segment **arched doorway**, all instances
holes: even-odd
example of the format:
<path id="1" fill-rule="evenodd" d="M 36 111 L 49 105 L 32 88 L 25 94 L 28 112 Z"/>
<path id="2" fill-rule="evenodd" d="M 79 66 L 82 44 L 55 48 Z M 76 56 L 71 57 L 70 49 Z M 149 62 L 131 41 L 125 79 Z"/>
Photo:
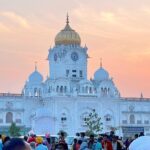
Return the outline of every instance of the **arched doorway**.
<path id="1" fill-rule="evenodd" d="M 50 111 L 46 108 L 40 108 L 36 110 L 35 115 L 33 119 L 32 125 L 32 129 L 35 133 L 35 134 L 39 135 L 43 134 L 41 135 L 45 134 L 44 135 L 47 133 L 54 134 L 54 117 L 51 116 Z"/>

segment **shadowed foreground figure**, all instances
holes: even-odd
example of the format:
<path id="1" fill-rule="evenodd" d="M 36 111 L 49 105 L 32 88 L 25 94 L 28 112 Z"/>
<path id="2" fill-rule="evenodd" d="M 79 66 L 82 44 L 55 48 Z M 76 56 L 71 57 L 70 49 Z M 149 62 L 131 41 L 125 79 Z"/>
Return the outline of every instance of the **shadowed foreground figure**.
<path id="1" fill-rule="evenodd" d="M 24 141 L 22 139 L 16 138 L 12 138 L 11 140 L 6 143 L 5 144 L 3 148 L 3 150 L 31 150 L 30 146 Z"/>

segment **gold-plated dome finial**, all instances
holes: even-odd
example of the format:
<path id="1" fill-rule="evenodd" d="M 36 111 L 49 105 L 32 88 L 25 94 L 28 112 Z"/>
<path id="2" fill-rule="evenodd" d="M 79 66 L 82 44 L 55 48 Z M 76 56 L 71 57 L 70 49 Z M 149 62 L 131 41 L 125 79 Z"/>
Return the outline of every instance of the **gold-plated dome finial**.
<path id="1" fill-rule="evenodd" d="M 100 68 L 102 68 L 102 58 L 100 58 Z"/>
<path id="2" fill-rule="evenodd" d="M 67 13 L 66 24 L 69 24 L 69 16 L 67 11 Z"/>
<path id="3" fill-rule="evenodd" d="M 37 61 L 35 61 L 35 71 L 37 71 Z"/>

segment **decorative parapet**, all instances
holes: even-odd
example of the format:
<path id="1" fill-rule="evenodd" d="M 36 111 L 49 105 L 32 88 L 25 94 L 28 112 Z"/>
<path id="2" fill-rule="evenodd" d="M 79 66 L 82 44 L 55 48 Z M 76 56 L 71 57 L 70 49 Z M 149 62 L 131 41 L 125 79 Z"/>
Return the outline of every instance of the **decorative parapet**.
<path id="1" fill-rule="evenodd" d="M 3 111 L 7 111 L 18 112 L 24 112 L 24 109 L 12 108 L 0 108 L 0 111 L 5 112 Z"/>
<path id="2" fill-rule="evenodd" d="M 145 101 L 149 101 L 150 103 L 150 98 L 143 98 L 129 97 L 120 97 L 120 100 L 129 101 L 143 101 L 141 102 Z"/>
<path id="3" fill-rule="evenodd" d="M 150 111 L 132 111 L 133 114 L 150 114 Z M 122 113 L 131 114 L 131 111 L 122 111 Z"/>
<path id="4" fill-rule="evenodd" d="M 18 98 L 23 97 L 23 94 L 10 93 L 0 93 L 0 97 L 12 97 L 15 98 L 13 97 Z"/>

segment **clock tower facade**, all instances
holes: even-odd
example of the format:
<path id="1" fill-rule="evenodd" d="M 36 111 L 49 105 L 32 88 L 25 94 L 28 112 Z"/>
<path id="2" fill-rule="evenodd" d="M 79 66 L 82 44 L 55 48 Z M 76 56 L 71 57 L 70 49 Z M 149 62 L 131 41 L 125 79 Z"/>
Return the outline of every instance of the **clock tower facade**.
<path id="1" fill-rule="evenodd" d="M 80 46 L 81 42 L 81 40 L 79 34 L 74 30 L 70 27 L 68 17 L 67 15 L 67 20 L 65 28 L 58 33 L 55 38 L 55 45 L 54 47 L 49 49 L 49 53 L 48 57 L 49 63 L 49 67 L 50 79 L 54 80 L 55 79 L 64 78 L 69 79 L 75 81 L 79 81 L 85 79 L 87 79 L 87 60 L 88 56 L 87 53 L 87 49 L 86 45 L 85 47 Z"/>

